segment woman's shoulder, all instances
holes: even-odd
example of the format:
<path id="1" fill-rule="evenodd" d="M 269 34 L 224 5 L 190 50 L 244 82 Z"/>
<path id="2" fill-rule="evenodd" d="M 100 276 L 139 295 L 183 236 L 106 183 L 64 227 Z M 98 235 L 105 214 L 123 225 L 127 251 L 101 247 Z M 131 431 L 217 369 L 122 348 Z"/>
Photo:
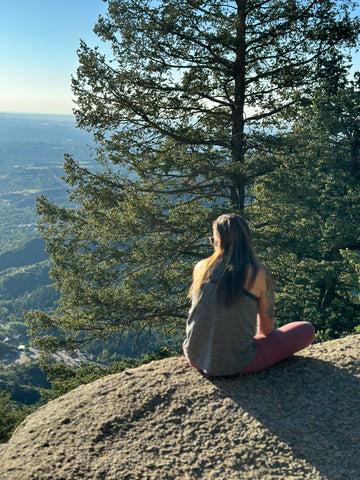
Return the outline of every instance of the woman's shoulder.
<path id="1" fill-rule="evenodd" d="M 266 281 L 267 277 L 269 274 L 271 275 L 269 268 L 265 265 L 261 263 L 259 263 L 255 278 L 251 288 L 248 289 L 249 292 L 254 294 L 255 296 L 260 297 L 262 293 L 266 287 Z"/>
<path id="2" fill-rule="evenodd" d="M 205 263 L 204 264 L 205 260 L 203 260 L 205 259 L 201 260 L 195 264 L 194 269 L 195 272 L 200 270 Z"/>
<path id="3" fill-rule="evenodd" d="M 205 268 L 209 266 L 210 265 L 215 267 L 216 266 L 221 263 L 217 261 L 212 261 L 212 257 L 208 257 L 206 258 L 201 260 L 195 264 L 194 270 L 196 271 L 202 269 L 200 268 Z"/>
<path id="4" fill-rule="evenodd" d="M 203 259 L 196 263 L 193 270 L 193 276 L 196 277 L 204 271 L 205 268 L 206 270 L 207 264 L 207 259 Z"/>
<path id="5" fill-rule="evenodd" d="M 270 268 L 267 266 L 261 263 L 260 262 L 257 274 L 257 277 L 259 277 L 259 281 L 260 280 L 266 283 L 270 277 L 271 278 L 272 278 L 272 274 Z"/>
<path id="6" fill-rule="evenodd" d="M 194 279 L 199 277 L 203 279 L 207 278 L 213 281 L 219 280 L 224 270 L 224 265 L 216 260 L 213 262 L 211 256 L 198 262 L 195 266 L 193 271 L 193 275 Z"/>
<path id="7" fill-rule="evenodd" d="M 265 278 L 267 274 L 271 274 L 271 272 L 269 268 L 264 264 L 260 263 L 259 262 L 258 267 L 257 275 L 259 275 L 263 277 L 265 276 Z"/>

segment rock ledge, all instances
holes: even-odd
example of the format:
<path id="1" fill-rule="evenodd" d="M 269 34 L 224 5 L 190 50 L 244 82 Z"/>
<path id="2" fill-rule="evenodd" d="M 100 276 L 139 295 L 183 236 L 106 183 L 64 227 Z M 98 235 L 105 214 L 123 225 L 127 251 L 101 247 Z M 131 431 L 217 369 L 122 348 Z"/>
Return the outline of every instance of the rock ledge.
<path id="1" fill-rule="evenodd" d="M 254 375 L 237 378 L 210 379 L 188 366 L 184 358 L 170 358 L 100 379 L 90 384 L 82 386 L 42 407 L 27 418 L 18 428 L 8 443 L 0 446 L 0 480 L 101 480 L 142 479 L 191 480 L 195 479 L 230 480 L 355 480 L 359 478 L 360 384 L 359 359 L 360 335 L 353 335 L 340 340 L 314 345 L 266 371 Z"/>

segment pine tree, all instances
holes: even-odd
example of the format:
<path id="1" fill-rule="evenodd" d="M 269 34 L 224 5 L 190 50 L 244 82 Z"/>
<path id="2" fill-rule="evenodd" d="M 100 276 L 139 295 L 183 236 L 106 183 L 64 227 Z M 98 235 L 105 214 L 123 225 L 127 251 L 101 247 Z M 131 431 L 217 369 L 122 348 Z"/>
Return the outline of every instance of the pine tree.
<path id="1" fill-rule="evenodd" d="M 292 130 L 284 136 L 283 145 L 277 152 L 277 167 L 256 186 L 254 194 L 257 200 L 252 211 L 259 225 L 257 231 L 258 241 L 262 248 L 264 261 L 273 269 L 277 282 L 277 319 L 280 325 L 292 320 L 310 320 L 316 326 L 318 339 L 326 340 L 352 333 L 360 323 L 360 307 L 359 282 L 356 273 L 360 249 L 360 145 L 359 141 L 360 127 L 360 77 L 356 76 L 354 81 L 348 82 L 339 69 L 337 73 L 332 68 L 332 74 L 315 93 L 313 104 L 303 110 Z"/>
<path id="2" fill-rule="evenodd" d="M 163 327 L 170 332 L 183 324 L 187 307 L 186 296 L 194 262 L 211 252 L 206 238 L 217 215 L 230 210 L 247 214 L 248 189 L 274 168 L 271 152 L 275 143 L 269 127 L 285 128 L 300 104 L 309 101 L 325 64 L 341 49 L 354 45 L 358 36 L 359 24 L 350 15 L 351 1 L 273 0 L 164 0 L 160 1 L 108 0 L 108 16 L 99 18 L 94 30 L 110 49 L 105 55 L 99 48 L 92 49 L 82 42 L 79 51 L 79 68 L 73 84 L 77 107 L 75 112 L 79 126 L 92 132 L 97 143 L 96 156 L 102 167 L 98 172 L 90 172 L 67 156 L 65 164 L 66 180 L 71 188 L 72 209 L 55 205 L 44 196 L 38 200 L 38 211 L 42 218 L 41 228 L 54 264 L 52 275 L 61 290 L 61 301 L 56 313 L 35 312 L 27 316 L 38 345 L 48 349 L 75 345 L 93 338 L 109 336 L 128 329 L 141 330 Z"/>

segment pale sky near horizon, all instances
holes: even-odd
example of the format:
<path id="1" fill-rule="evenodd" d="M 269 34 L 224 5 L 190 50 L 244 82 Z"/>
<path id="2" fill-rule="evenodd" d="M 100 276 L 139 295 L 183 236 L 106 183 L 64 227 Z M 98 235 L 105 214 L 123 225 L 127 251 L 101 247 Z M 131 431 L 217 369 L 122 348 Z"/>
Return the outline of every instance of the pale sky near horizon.
<path id="1" fill-rule="evenodd" d="M 71 76 L 76 74 L 78 63 L 76 52 L 82 39 L 91 46 L 100 45 L 101 42 L 92 31 L 99 15 L 106 13 L 107 4 L 100 0 L 0 0 L 0 112 L 63 114 L 71 114 L 73 106 L 71 87 Z M 360 53 L 354 56 L 356 70 L 360 68 Z"/>
<path id="2" fill-rule="evenodd" d="M 96 45 L 102 43 L 92 31 L 100 13 L 104 15 L 108 6 L 101 0 L 0 0 L 0 112 L 71 114 L 73 109 L 71 86 L 71 76 L 76 74 L 78 63 L 76 52 L 82 38 L 90 45 Z"/>

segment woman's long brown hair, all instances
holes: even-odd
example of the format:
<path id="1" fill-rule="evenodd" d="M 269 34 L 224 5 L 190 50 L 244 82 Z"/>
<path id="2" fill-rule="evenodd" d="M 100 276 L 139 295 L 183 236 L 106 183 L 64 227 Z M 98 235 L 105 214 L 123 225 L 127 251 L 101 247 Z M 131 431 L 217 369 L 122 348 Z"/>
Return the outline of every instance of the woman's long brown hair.
<path id="1" fill-rule="evenodd" d="M 224 268 L 223 272 L 217 284 L 216 293 L 220 302 L 227 306 L 233 305 L 242 295 L 246 285 L 248 288 L 253 285 L 259 268 L 259 264 L 253 249 L 251 239 L 249 228 L 247 224 L 240 215 L 234 214 L 227 214 L 219 216 L 214 223 L 214 231 L 217 235 L 220 243 L 214 254 L 201 262 L 201 268 L 194 270 L 193 282 L 189 294 L 190 297 L 199 293 L 203 283 L 209 281 L 210 276 L 216 266 L 223 263 Z M 249 266 L 251 274 L 248 285 L 246 283 L 248 278 Z"/>

